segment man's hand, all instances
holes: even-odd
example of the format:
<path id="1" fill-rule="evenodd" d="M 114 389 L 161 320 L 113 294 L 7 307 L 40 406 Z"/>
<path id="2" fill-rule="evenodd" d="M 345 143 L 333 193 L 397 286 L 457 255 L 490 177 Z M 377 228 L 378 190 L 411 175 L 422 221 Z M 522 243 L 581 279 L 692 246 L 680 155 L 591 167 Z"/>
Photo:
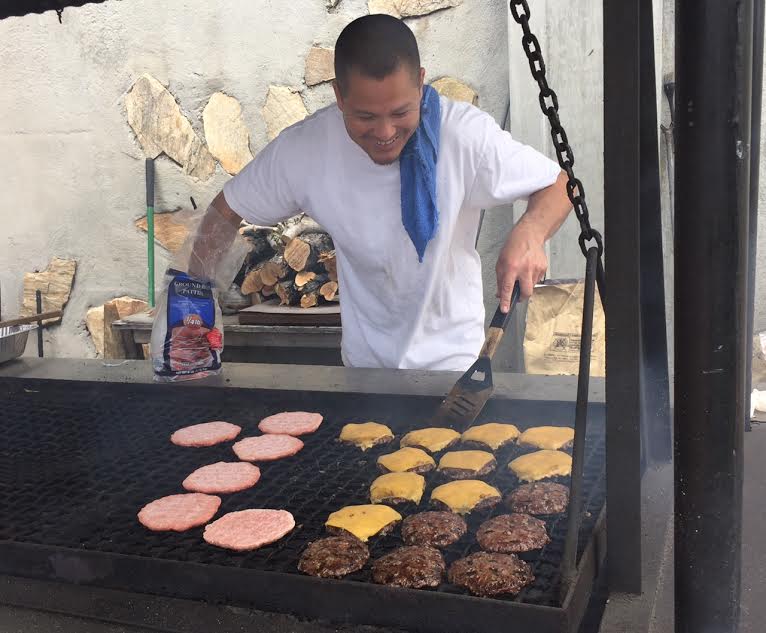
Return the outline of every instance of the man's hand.
<path id="1" fill-rule="evenodd" d="M 528 299 L 532 294 L 534 285 L 543 279 L 548 266 L 544 248 L 545 241 L 551 237 L 565 220 L 571 209 L 566 187 L 567 178 L 565 172 L 560 172 L 555 183 L 533 194 L 529 199 L 527 209 L 510 234 L 502 249 L 496 265 L 497 285 L 501 312 L 508 313 L 512 291 L 515 281 L 519 282 L 522 300 Z"/>
<path id="2" fill-rule="evenodd" d="M 529 223 L 519 222 L 511 232 L 502 249 L 496 265 L 497 285 L 497 296 L 500 300 L 500 308 L 503 313 L 507 313 L 510 307 L 510 302 L 514 284 L 518 280 L 520 287 L 522 301 L 531 296 L 535 284 L 542 280 L 548 267 L 548 263 L 544 248 L 545 234 Z"/>

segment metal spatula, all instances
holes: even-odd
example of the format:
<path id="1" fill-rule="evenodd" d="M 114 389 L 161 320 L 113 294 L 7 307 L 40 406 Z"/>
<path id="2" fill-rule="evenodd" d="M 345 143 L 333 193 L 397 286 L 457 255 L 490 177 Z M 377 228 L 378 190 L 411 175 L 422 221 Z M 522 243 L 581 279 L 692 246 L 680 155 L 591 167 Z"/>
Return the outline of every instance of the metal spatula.
<path id="1" fill-rule="evenodd" d="M 431 426 L 447 427 L 462 431 L 469 427 L 479 415 L 494 389 L 492 377 L 491 360 L 501 340 L 520 295 L 519 285 L 517 281 L 513 288 L 509 311 L 504 314 L 498 307 L 492 320 L 479 356 L 472 366 L 461 376 L 439 407 L 431 421 Z"/>

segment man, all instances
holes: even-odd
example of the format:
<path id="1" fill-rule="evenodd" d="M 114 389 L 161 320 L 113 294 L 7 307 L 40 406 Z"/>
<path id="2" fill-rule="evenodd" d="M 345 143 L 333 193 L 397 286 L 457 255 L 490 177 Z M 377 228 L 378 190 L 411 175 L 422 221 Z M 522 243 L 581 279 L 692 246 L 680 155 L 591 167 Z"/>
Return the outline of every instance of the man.
<path id="1" fill-rule="evenodd" d="M 534 150 L 514 141 L 490 116 L 471 105 L 437 97 L 432 88 L 425 86 L 416 39 L 404 22 L 383 14 L 355 19 L 339 36 L 335 50 L 335 92 L 337 102 L 287 129 L 226 185 L 215 199 L 203 222 L 203 232 L 216 247 L 227 235 L 230 240 L 242 218 L 257 225 L 272 225 L 303 210 L 320 223 L 331 235 L 336 247 L 343 328 L 342 356 L 346 366 L 464 370 L 475 360 L 484 340 L 484 314 L 480 261 L 474 245 L 481 210 L 528 197 L 528 208 L 505 242 L 496 265 L 498 296 L 503 310 L 508 311 L 513 285 L 518 279 L 523 298 L 527 298 L 548 267 L 543 245 L 561 225 L 570 210 L 563 174 L 556 164 Z M 435 150 L 430 168 L 426 154 L 413 153 L 415 145 Z M 431 126 L 428 130 L 424 103 L 430 103 Z M 424 182 L 431 182 L 431 201 L 427 189 L 415 191 Z M 206 264 L 203 254 L 195 269 L 204 271 Z M 405 156 L 415 175 L 404 170 Z"/>

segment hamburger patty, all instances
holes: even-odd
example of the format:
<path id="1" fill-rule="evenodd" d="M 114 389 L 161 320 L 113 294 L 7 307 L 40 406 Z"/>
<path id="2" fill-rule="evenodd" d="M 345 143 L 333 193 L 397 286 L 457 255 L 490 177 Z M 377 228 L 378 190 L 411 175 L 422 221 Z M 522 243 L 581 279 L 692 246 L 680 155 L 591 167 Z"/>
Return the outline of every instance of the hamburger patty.
<path id="1" fill-rule="evenodd" d="M 239 551 L 246 551 L 253 550 L 276 541 L 290 532 L 296 525 L 292 514 L 284 510 L 262 509 L 249 509 L 240 511 L 230 512 L 219 519 L 207 525 L 203 534 L 203 538 L 207 543 L 223 548 Z"/>
<path id="2" fill-rule="evenodd" d="M 141 524 L 153 531 L 174 531 L 181 532 L 207 523 L 217 512 L 221 503 L 220 497 L 198 493 L 189 493 L 187 494 L 176 494 L 160 498 L 145 505 L 138 514 L 138 519 Z"/>
<path id="3" fill-rule="evenodd" d="M 401 530 L 402 538 L 407 545 L 415 545 L 437 547 L 446 547 L 456 542 L 467 533 L 467 524 L 461 516 L 452 512 L 444 511 L 428 511 L 409 516 L 403 522 Z"/>
<path id="4" fill-rule="evenodd" d="M 233 440 L 241 431 L 241 427 L 224 421 L 214 421 L 190 426 L 179 429 L 172 434 L 170 438 L 172 443 L 180 446 L 193 447 L 202 447 L 211 446 L 223 442 Z"/>
<path id="5" fill-rule="evenodd" d="M 423 546 L 403 546 L 385 555 L 373 563 L 372 570 L 372 576 L 375 583 L 404 587 L 414 588 L 435 587 L 441 584 L 446 570 L 446 566 L 441 553 L 435 548 Z"/>
<path id="6" fill-rule="evenodd" d="M 526 514 L 515 514 L 498 515 L 484 522 L 477 530 L 476 538 L 482 549 L 489 552 L 510 553 L 524 552 L 538 549 L 550 542 L 545 526 L 545 522 Z"/>
<path id="7" fill-rule="evenodd" d="M 258 427 L 261 432 L 269 434 L 282 434 L 294 436 L 307 434 L 315 432 L 319 427 L 323 419 L 322 415 L 318 413 L 296 411 L 279 413 L 266 417 L 259 423 Z"/>
<path id="8" fill-rule="evenodd" d="M 260 477 L 260 469 L 252 464 L 244 462 L 219 462 L 201 467 L 194 471 L 183 481 L 182 486 L 188 491 L 212 494 L 219 494 L 232 493 L 248 489 L 255 485 Z"/>
<path id="9" fill-rule="evenodd" d="M 314 576 L 339 578 L 359 570 L 363 567 L 369 558 L 369 550 L 366 544 L 354 537 L 326 537 L 310 543 L 304 551 L 298 564 L 298 569 L 303 573 Z"/>
<path id="10" fill-rule="evenodd" d="M 535 515 L 548 515 L 564 513 L 567 509 L 569 498 L 569 489 L 562 484 L 550 482 L 534 482 L 521 485 L 506 497 L 505 502 L 510 511 Z"/>
<path id="11" fill-rule="evenodd" d="M 534 581 L 530 565 L 513 554 L 506 554 L 482 552 L 477 552 L 454 562 L 450 567 L 448 574 L 449 582 L 455 585 L 466 588 L 474 595 L 485 597 L 492 597 L 507 594 L 516 594 L 524 587 Z"/>
<path id="12" fill-rule="evenodd" d="M 243 461 L 253 461 L 257 462 L 272 461 L 294 455 L 302 449 L 304 445 L 301 439 L 288 435 L 276 434 L 267 434 L 243 439 L 234 444 L 232 448 L 239 459 Z"/>

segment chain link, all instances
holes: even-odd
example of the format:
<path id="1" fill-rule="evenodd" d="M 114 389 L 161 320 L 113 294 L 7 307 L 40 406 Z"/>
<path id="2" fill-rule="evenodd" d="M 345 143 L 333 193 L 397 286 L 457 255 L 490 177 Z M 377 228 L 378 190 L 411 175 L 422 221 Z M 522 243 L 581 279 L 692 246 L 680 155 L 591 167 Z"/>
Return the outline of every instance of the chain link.
<path id="1" fill-rule="evenodd" d="M 600 256 L 603 252 L 603 243 L 600 233 L 591 227 L 584 189 L 581 181 L 576 178 L 573 170 L 575 158 L 566 133 L 558 117 L 559 103 L 556 93 L 549 87 L 546 77 L 546 69 L 539 41 L 530 29 L 529 20 L 531 14 L 527 0 L 510 0 L 510 8 L 513 18 L 523 29 L 522 43 L 532 75 L 540 88 L 539 101 L 542 112 L 550 122 L 552 140 L 560 167 L 567 173 L 567 194 L 572 204 L 581 229 L 579 243 L 583 254 L 587 256 L 587 242 L 594 239 Z"/>

